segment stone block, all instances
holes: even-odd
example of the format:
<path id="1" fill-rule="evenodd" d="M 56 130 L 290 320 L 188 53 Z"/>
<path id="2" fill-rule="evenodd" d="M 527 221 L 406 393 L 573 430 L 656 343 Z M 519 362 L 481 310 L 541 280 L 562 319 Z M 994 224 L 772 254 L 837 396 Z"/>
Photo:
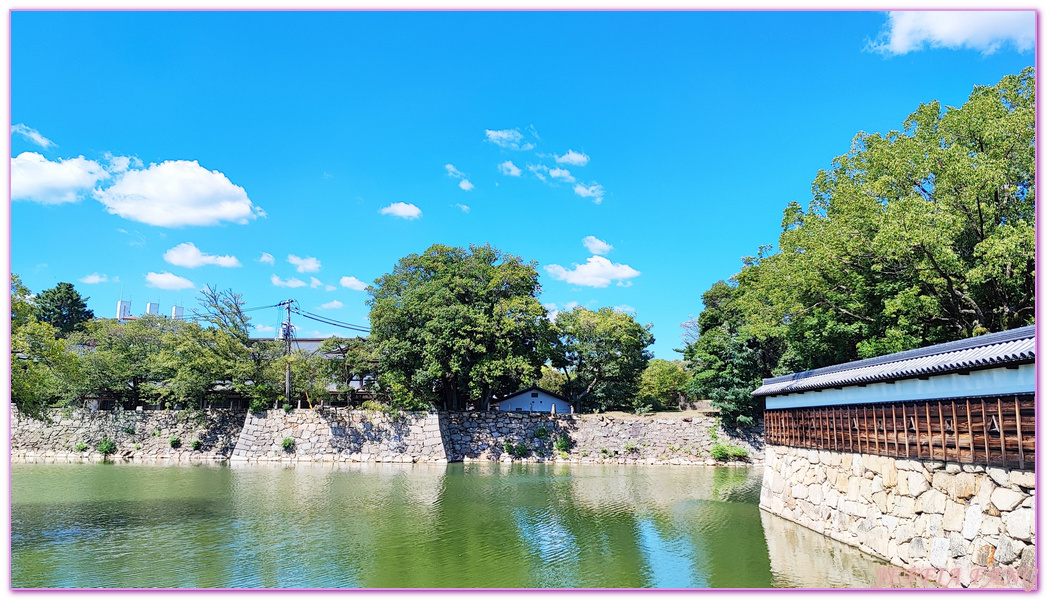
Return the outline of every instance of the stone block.
<path id="1" fill-rule="evenodd" d="M 945 531 L 949 531 L 958 532 L 962 529 L 965 515 L 965 505 L 956 502 L 948 501 L 943 514 L 943 519 L 942 526 Z"/>
<path id="2" fill-rule="evenodd" d="M 803 499 L 807 498 L 808 494 L 807 490 L 807 486 L 800 484 L 793 485 L 790 492 L 793 498 L 799 499 Z"/>
<path id="3" fill-rule="evenodd" d="M 893 534 L 900 521 L 897 517 L 890 515 L 884 515 L 881 519 L 881 523 Z"/>
<path id="4" fill-rule="evenodd" d="M 995 548 L 994 546 L 987 544 L 982 544 L 975 549 L 973 560 L 974 564 L 984 567 L 990 566 L 989 565 L 990 560 L 994 560 Z"/>
<path id="5" fill-rule="evenodd" d="M 972 504 L 966 507 L 963 522 L 961 529 L 961 535 L 968 540 L 973 540 L 976 535 L 980 532 L 982 524 L 983 516 L 982 507 L 977 504 Z"/>
<path id="6" fill-rule="evenodd" d="M 870 489 L 871 493 L 881 492 L 885 490 L 885 488 L 882 476 L 876 475 L 871 479 Z"/>
<path id="7" fill-rule="evenodd" d="M 882 472 L 881 474 L 883 478 L 883 485 L 888 488 L 892 488 L 898 485 L 899 479 L 899 475 L 898 470 L 893 459 L 885 459 Z"/>
<path id="8" fill-rule="evenodd" d="M 1009 471 L 1006 469 L 995 467 L 986 467 L 986 472 L 993 481 L 998 485 L 1004 487 L 1009 486 Z"/>
<path id="9" fill-rule="evenodd" d="M 1022 550 L 1024 550 L 1025 544 L 1019 541 L 1014 540 L 1006 535 L 1000 535 L 997 542 L 994 557 L 994 562 L 1004 565 L 1009 564 L 1016 560 L 1020 557 Z"/>
<path id="10" fill-rule="evenodd" d="M 949 556 L 950 543 L 948 538 L 944 537 L 935 537 L 931 539 L 928 559 L 931 565 L 941 570 L 946 567 Z"/>
<path id="11" fill-rule="evenodd" d="M 1015 491 L 1009 488 L 999 487 L 992 492 L 991 499 L 994 506 L 1002 512 L 1010 511 L 1019 506 L 1026 497 L 1023 493 Z"/>
<path id="12" fill-rule="evenodd" d="M 859 493 L 859 497 L 867 501 L 867 502 L 871 502 L 872 486 L 872 480 L 863 478 L 858 480 Z"/>
<path id="13" fill-rule="evenodd" d="M 945 472 L 951 474 L 959 474 L 962 470 L 961 466 L 957 463 L 950 462 L 946 464 L 945 468 Z"/>
<path id="14" fill-rule="evenodd" d="M 917 517 L 914 522 L 914 527 L 917 535 L 925 537 L 933 537 L 942 535 L 944 531 L 941 526 L 942 515 L 925 513 Z"/>
<path id="15" fill-rule="evenodd" d="M 1034 509 L 1030 508 L 1020 508 L 1002 517 L 1006 532 L 1010 537 L 1028 542 L 1031 542 L 1034 534 L 1035 521 Z"/>
<path id="16" fill-rule="evenodd" d="M 911 539 L 909 546 L 910 557 L 913 559 L 918 559 L 927 556 L 928 546 L 926 539 L 922 537 L 915 537 Z"/>
<path id="17" fill-rule="evenodd" d="M 889 532 L 886 527 L 882 526 L 871 528 L 866 537 L 865 544 L 876 553 L 880 555 L 880 557 L 887 558 L 888 556 L 887 548 L 889 539 Z"/>
<path id="18" fill-rule="evenodd" d="M 861 462 L 864 469 L 878 474 L 881 471 L 883 458 L 879 456 L 871 454 L 864 454 L 861 458 Z"/>
<path id="19" fill-rule="evenodd" d="M 871 498 L 872 504 L 877 508 L 880 513 L 889 513 L 888 507 L 887 494 L 883 491 L 879 491 L 871 494 Z"/>
<path id="20" fill-rule="evenodd" d="M 969 498 L 975 495 L 978 489 L 978 477 L 971 473 L 960 473 L 954 476 L 951 495 L 953 499 L 961 500 Z"/>
<path id="21" fill-rule="evenodd" d="M 908 483 L 909 495 L 913 497 L 918 497 L 931 487 L 925 476 L 921 473 L 916 471 L 911 471 L 908 475 Z"/>
<path id="22" fill-rule="evenodd" d="M 918 497 L 916 501 L 915 510 L 918 513 L 927 513 L 942 514 L 945 509 L 946 503 L 948 499 L 945 494 L 936 489 L 929 489 Z"/>
<path id="23" fill-rule="evenodd" d="M 823 498 L 823 491 L 822 486 L 818 485 L 811 485 L 807 487 L 808 497 L 810 502 L 816 505 L 821 505 Z"/>
<path id="24" fill-rule="evenodd" d="M 903 519 L 907 519 L 915 517 L 915 499 L 908 496 L 900 496 L 896 498 L 895 503 L 890 513 Z"/>
<path id="25" fill-rule="evenodd" d="M 899 544 L 907 542 L 913 538 L 915 534 L 913 524 L 906 522 L 899 524 L 894 530 L 894 538 Z"/>
<path id="26" fill-rule="evenodd" d="M 1035 473 L 1031 471 L 1010 471 L 1010 483 L 1013 485 L 1017 485 L 1023 488 L 1031 489 L 1035 488 Z"/>
<path id="27" fill-rule="evenodd" d="M 859 497 L 860 491 L 860 484 L 862 479 L 852 477 L 848 479 L 846 490 L 846 496 L 848 500 L 856 501 Z"/>
<path id="28" fill-rule="evenodd" d="M 983 513 L 981 520 L 981 526 L 978 534 L 984 536 L 988 537 L 997 535 L 1001 531 L 1003 526 L 1001 517 L 988 515 Z"/>
<path id="29" fill-rule="evenodd" d="M 954 558 L 967 555 L 967 553 L 969 542 L 956 532 L 949 533 L 949 557 Z"/>

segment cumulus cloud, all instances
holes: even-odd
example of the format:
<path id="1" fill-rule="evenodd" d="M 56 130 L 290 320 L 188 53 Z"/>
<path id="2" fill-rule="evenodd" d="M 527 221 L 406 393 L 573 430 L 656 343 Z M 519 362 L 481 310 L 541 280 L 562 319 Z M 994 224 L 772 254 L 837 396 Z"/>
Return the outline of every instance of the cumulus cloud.
<path id="1" fill-rule="evenodd" d="M 468 179 L 463 179 L 459 184 L 460 188 L 466 191 L 468 191 L 474 188 L 474 186 Z"/>
<path id="2" fill-rule="evenodd" d="M 547 179 L 545 173 L 548 173 L 549 169 L 547 166 L 539 164 L 538 165 L 528 164 L 527 169 L 531 172 L 540 180 L 544 182 L 548 180 Z"/>
<path id="3" fill-rule="evenodd" d="M 207 226 L 227 222 L 243 224 L 266 213 L 253 204 L 242 187 L 234 184 L 222 173 L 205 169 L 195 161 L 177 160 L 154 164 L 145 169 L 126 171 L 110 188 L 93 190 L 95 199 L 105 205 L 110 213 L 131 220 L 164 227 L 180 227 L 188 225 Z"/>
<path id="4" fill-rule="evenodd" d="M 445 168 L 449 177 L 459 178 L 463 178 L 466 176 L 462 172 L 455 168 L 453 164 L 449 163 L 445 165 Z"/>
<path id="5" fill-rule="evenodd" d="M 96 272 L 79 279 L 80 282 L 87 284 L 95 284 L 108 282 L 108 277 L 104 274 L 100 274 Z"/>
<path id="6" fill-rule="evenodd" d="M 81 192 L 85 192 L 95 186 L 98 181 L 106 179 L 110 176 L 99 163 L 82 157 L 52 161 L 35 152 L 24 152 L 11 159 L 11 200 L 26 200 L 46 204 L 58 204 L 77 201 Z"/>
<path id="7" fill-rule="evenodd" d="M 294 288 L 303 287 L 307 285 L 305 282 L 293 277 L 286 280 L 286 281 L 273 274 L 270 279 L 272 284 L 277 287 L 283 287 Z"/>
<path id="8" fill-rule="evenodd" d="M 324 287 L 324 285 L 318 278 L 314 277 L 310 277 L 310 282 L 309 286 L 314 289 L 317 288 Z"/>
<path id="9" fill-rule="evenodd" d="M 601 256 L 592 256 L 583 265 L 573 264 L 571 269 L 567 269 L 557 264 L 552 264 L 545 266 L 545 270 L 555 279 L 565 281 L 572 284 L 591 287 L 605 287 L 612 281 L 617 281 L 618 286 L 627 286 L 632 284 L 626 280 L 639 276 L 640 272 L 625 264 L 614 263 Z"/>
<path id="10" fill-rule="evenodd" d="M 11 134 L 18 134 L 33 143 L 45 149 L 56 146 L 54 142 L 41 135 L 38 131 L 23 124 L 19 123 L 11 126 Z"/>
<path id="11" fill-rule="evenodd" d="M 262 263 L 273 265 L 275 264 L 275 258 L 270 254 L 266 252 L 262 252 L 260 257 L 257 260 Z"/>
<path id="12" fill-rule="evenodd" d="M 117 156 L 107 152 L 103 155 L 108 164 L 107 171 L 111 174 L 117 174 L 125 172 L 131 167 L 142 168 L 143 164 L 141 160 L 136 157 L 121 156 Z"/>
<path id="13" fill-rule="evenodd" d="M 595 236 L 589 235 L 582 240 L 584 246 L 594 255 L 602 255 L 606 254 L 612 250 L 613 246 L 604 241 L 597 238 Z"/>
<path id="14" fill-rule="evenodd" d="M 571 175 L 569 170 L 565 169 L 557 168 L 553 168 L 548 171 L 549 175 L 554 178 L 562 180 L 569 183 L 575 183 L 575 178 Z"/>
<path id="15" fill-rule="evenodd" d="M 161 289 L 170 290 L 195 289 L 196 285 L 191 281 L 187 279 L 168 272 L 159 273 L 149 272 L 146 276 L 147 286 Z"/>
<path id="16" fill-rule="evenodd" d="M 1023 11 L 890 11 L 887 16 L 887 22 L 877 41 L 869 43 L 869 49 L 889 55 L 901 55 L 927 47 L 955 49 L 966 48 L 978 50 L 984 55 L 992 54 L 1008 44 L 1023 52 L 1033 48 L 1035 40 L 1035 11 Z"/>
<path id="17" fill-rule="evenodd" d="M 321 267 L 321 262 L 314 257 L 306 257 L 304 258 L 291 254 L 287 258 L 287 262 L 296 266 L 298 273 L 307 273 L 318 272 Z"/>
<path id="18" fill-rule="evenodd" d="M 497 169 L 503 174 L 516 177 L 520 176 L 522 172 L 519 168 L 510 161 L 506 161 L 499 164 Z"/>
<path id="19" fill-rule="evenodd" d="M 623 304 L 621 305 L 617 305 L 613 307 L 614 311 L 626 314 L 635 314 L 637 311 L 637 309 L 627 304 Z"/>
<path id="20" fill-rule="evenodd" d="M 257 331 L 261 333 L 270 333 L 275 332 L 276 328 L 273 326 L 261 324 L 258 324 L 253 328 Z"/>
<path id="21" fill-rule="evenodd" d="M 563 155 L 554 155 L 556 162 L 562 164 L 568 164 L 576 166 L 584 166 L 589 162 L 590 158 L 589 156 L 583 153 L 576 152 L 570 149 Z"/>
<path id="22" fill-rule="evenodd" d="M 343 303 L 339 301 L 335 300 L 330 302 L 322 304 L 320 307 L 322 309 L 339 309 L 343 307 Z"/>
<path id="23" fill-rule="evenodd" d="M 462 212 L 469 213 L 471 208 L 467 205 L 456 203 L 455 206 L 459 208 Z"/>
<path id="24" fill-rule="evenodd" d="M 227 255 L 219 256 L 206 254 L 200 251 L 192 242 L 180 244 L 168 250 L 163 256 L 164 260 L 170 264 L 190 268 L 194 268 L 206 265 L 214 265 L 222 267 L 240 267 L 241 263 L 235 256 Z"/>
<path id="25" fill-rule="evenodd" d="M 518 129 L 496 130 L 488 130 L 484 131 L 487 140 L 503 148 L 514 150 L 530 150 L 535 147 L 533 143 L 529 142 L 521 144 L 524 135 Z"/>
<path id="26" fill-rule="evenodd" d="M 588 186 L 579 183 L 572 188 L 576 194 L 582 197 L 589 198 L 593 198 L 593 202 L 597 204 L 601 203 L 605 192 L 602 185 L 595 184 Z"/>
<path id="27" fill-rule="evenodd" d="M 343 287 L 359 291 L 363 291 L 367 288 L 367 284 L 352 276 L 345 276 L 340 279 L 340 285 Z"/>
<path id="28" fill-rule="evenodd" d="M 386 214 L 411 220 L 419 218 L 422 214 L 421 210 L 413 204 L 401 202 L 396 202 L 379 210 L 379 213 L 384 215 Z"/>

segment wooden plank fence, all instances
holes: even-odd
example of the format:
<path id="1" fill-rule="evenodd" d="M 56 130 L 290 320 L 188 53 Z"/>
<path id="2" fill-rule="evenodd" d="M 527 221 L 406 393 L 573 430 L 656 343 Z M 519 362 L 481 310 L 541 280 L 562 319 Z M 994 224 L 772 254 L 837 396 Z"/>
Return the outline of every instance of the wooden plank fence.
<path id="1" fill-rule="evenodd" d="M 765 410 L 766 443 L 777 445 L 881 455 L 899 458 L 912 458 L 1035 470 L 1035 402 L 1033 394 L 994 397 Z"/>

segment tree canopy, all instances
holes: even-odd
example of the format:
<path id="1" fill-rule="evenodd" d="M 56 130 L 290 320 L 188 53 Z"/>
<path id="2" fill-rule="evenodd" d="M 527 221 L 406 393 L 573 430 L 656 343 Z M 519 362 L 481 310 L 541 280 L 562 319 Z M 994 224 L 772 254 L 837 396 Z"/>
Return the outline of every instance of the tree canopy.
<path id="1" fill-rule="evenodd" d="M 54 327 L 62 337 L 67 336 L 83 324 L 94 318 L 93 311 L 86 308 L 86 301 L 90 298 L 82 298 L 71 283 L 62 282 L 53 288 L 45 290 L 33 299 L 35 315 L 37 319 Z"/>
<path id="2" fill-rule="evenodd" d="M 383 275 L 369 289 L 371 340 L 376 353 L 380 387 L 393 403 L 406 408 L 420 408 L 433 403 L 450 410 L 463 409 L 470 400 L 484 408 L 494 395 L 508 394 L 519 388 L 520 382 L 534 378 L 547 356 L 548 320 L 537 298 L 540 288 L 535 262 L 525 263 L 520 257 L 505 254 L 488 245 L 465 248 L 434 245 L 421 254 L 412 254 L 399 260 L 391 273 Z"/>
<path id="3" fill-rule="evenodd" d="M 806 208 L 793 201 L 784 211 L 778 247 L 762 246 L 756 256 L 743 258 L 743 269 L 728 282 L 718 282 L 702 297 L 706 307 L 697 321 L 698 336 L 684 351 L 695 372 L 695 392 L 728 403 L 741 403 L 762 377 L 815 368 L 1021 326 L 1034 322 L 1035 78 L 1031 68 L 1002 79 L 996 86 L 977 86 L 963 106 L 944 108 L 936 101 L 921 105 L 897 130 L 882 134 L 858 133 L 847 152 L 817 174 L 812 187 L 813 198 Z"/>

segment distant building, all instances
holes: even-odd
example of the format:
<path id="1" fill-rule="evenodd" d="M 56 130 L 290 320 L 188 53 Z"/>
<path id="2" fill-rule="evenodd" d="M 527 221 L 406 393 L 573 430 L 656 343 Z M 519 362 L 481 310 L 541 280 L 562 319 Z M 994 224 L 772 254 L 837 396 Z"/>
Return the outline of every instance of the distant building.
<path id="1" fill-rule="evenodd" d="M 490 403 L 490 410 L 517 412 L 540 412 L 545 413 L 568 414 L 572 412 L 572 407 L 570 401 L 559 395 L 539 387 L 533 386 Z"/>
<path id="2" fill-rule="evenodd" d="M 171 319 L 183 319 L 183 307 L 179 306 L 172 306 Z"/>
<path id="3" fill-rule="evenodd" d="M 116 318 L 118 320 L 125 320 L 131 317 L 131 302 L 129 301 L 120 300 L 118 302 Z"/>
<path id="4" fill-rule="evenodd" d="M 146 314 L 155 315 L 159 315 L 159 303 L 153 302 L 148 302 L 146 309 Z"/>

